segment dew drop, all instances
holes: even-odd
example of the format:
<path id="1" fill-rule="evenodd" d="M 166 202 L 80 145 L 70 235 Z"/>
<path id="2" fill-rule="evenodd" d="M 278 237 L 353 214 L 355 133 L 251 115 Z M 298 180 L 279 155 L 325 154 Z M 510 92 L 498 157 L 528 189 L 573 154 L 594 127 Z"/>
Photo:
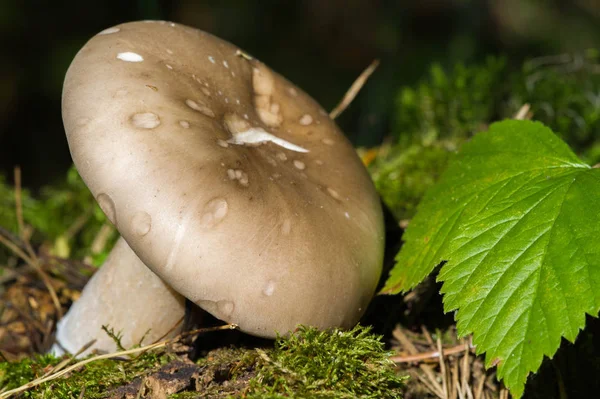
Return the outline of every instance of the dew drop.
<path id="1" fill-rule="evenodd" d="M 333 145 L 334 143 L 334 141 L 328 138 L 324 138 L 323 140 L 322 138 L 322 142 L 327 145 Z"/>
<path id="2" fill-rule="evenodd" d="M 205 115 L 210 117 L 214 117 L 215 115 L 213 111 L 205 105 L 203 104 L 190 99 L 187 99 L 185 102 L 187 106 L 196 111 L 200 112 Z"/>
<path id="3" fill-rule="evenodd" d="M 179 121 L 180 126 L 186 129 L 188 129 L 190 126 L 189 122 L 184 120 L 180 120 L 182 121 Z"/>
<path id="4" fill-rule="evenodd" d="M 290 87 L 288 88 L 288 92 L 292 97 L 296 97 L 297 95 L 298 94 L 296 89 L 292 87 Z"/>
<path id="5" fill-rule="evenodd" d="M 79 126 L 83 126 L 87 125 L 90 121 L 90 119 L 88 118 L 79 118 L 78 120 L 77 118 L 76 125 Z"/>
<path id="6" fill-rule="evenodd" d="M 323 165 L 323 161 L 319 159 L 318 159 L 314 162 L 318 165 L 321 166 Z"/>
<path id="7" fill-rule="evenodd" d="M 335 190 L 329 187 L 328 186 L 327 191 L 334 199 L 339 200 L 340 200 L 340 198 L 339 193 Z"/>
<path id="8" fill-rule="evenodd" d="M 293 163 L 296 168 L 300 170 L 304 170 L 306 167 L 305 163 L 299 160 L 294 160 Z"/>
<path id="9" fill-rule="evenodd" d="M 101 193 L 97 196 L 96 200 L 104 213 L 113 225 L 117 226 L 117 221 L 116 208 L 113 200 L 107 193 Z"/>
<path id="10" fill-rule="evenodd" d="M 215 64 L 215 60 L 214 57 L 210 56 L 208 56 L 209 61 L 214 64 Z"/>
<path id="11" fill-rule="evenodd" d="M 201 90 L 204 95 L 209 96 L 211 95 L 210 91 L 205 87 L 202 87 Z"/>
<path id="12" fill-rule="evenodd" d="M 165 64 L 165 65 L 168 69 L 172 70 L 174 68 L 169 64 Z"/>
<path id="13" fill-rule="evenodd" d="M 174 54 L 173 53 L 173 51 L 169 49 L 166 49 L 166 52 L 170 55 Z"/>
<path id="14" fill-rule="evenodd" d="M 282 161 L 287 161 L 287 157 L 285 153 L 281 152 L 280 152 L 276 154 L 277 158 Z"/>
<path id="15" fill-rule="evenodd" d="M 232 169 L 228 169 L 227 172 L 228 176 L 230 180 L 234 180 L 236 179 L 236 175 L 234 170 Z"/>
<path id="16" fill-rule="evenodd" d="M 272 296 L 275 290 L 275 284 L 273 281 L 269 281 L 263 290 L 264 295 L 268 296 Z"/>
<path id="17" fill-rule="evenodd" d="M 291 222 L 289 219 L 285 219 L 287 220 L 284 220 L 281 226 L 281 233 L 284 235 L 289 235 L 289 234 L 291 230 Z"/>
<path id="18" fill-rule="evenodd" d="M 235 307 L 232 301 L 224 300 L 215 301 L 209 300 L 205 300 L 201 299 L 196 301 L 197 305 L 215 316 L 220 319 L 226 320 L 233 312 Z"/>
<path id="19" fill-rule="evenodd" d="M 307 126 L 313 123 L 313 118 L 312 116 L 308 114 L 304 114 L 299 120 L 299 123 L 304 126 Z"/>
<path id="20" fill-rule="evenodd" d="M 131 117 L 131 121 L 134 126 L 140 128 L 147 129 L 151 129 L 155 128 L 161 124 L 160 119 L 156 114 L 147 112 L 148 113 L 139 113 L 135 114 Z"/>
<path id="21" fill-rule="evenodd" d="M 116 33 L 120 31 L 120 28 L 115 27 L 111 27 L 111 28 L 106 29 L 98 33 L 98 35 L 106 35 Z"/>
<path id="22" fill-rule="evenodd" d="M 135 213 L 133 217 L 131 222 L 133 230 L 137 235 L 141 236 L 145 236 L 151 229 L 151 225 L 152 221 L 150 215 L 144 211 L 140 211 Z"/>
<path id="23" fill-rule="evenodd" d="M 217 143 L 220 147 L 227 148 L 229 147 L 229 144 L 225 141 L 221 139 L 219 139 L 218 138 Z"/>
<path id="24" fill-rule="evenodd" d="M 345 212 L 344 215 L 346 219 L 350 219 L 350 214 L 347 212 Z"/>
<path id="25" fill-rule="evenodd" d="M 140 55 L 136 53 L 130 52 L 123 52 L 118 54 L 116 58 L 127 62 L 140 62 L 144 61 L 144 58 Z"/>
<path id="26" fill-rule="evenodd" d="M 200 223 L 202 227 L 207 228 L 212 228 L 219 224 L 226 216 L 228 212 L 228 205 L 227 201 L 223 198 L 215 198 L 206 203 L 203 209 L 201 218 Z"/>
<path id="27" fill-rule="evenodd" d="M 217 301 L 217 309 L 222 316 L 225 317 L 230 317 L 234 310 L 234 304 L 232 301 L 224 300 L 219 300 L 221 301 Z"/>
<path id="28" fill-rule="evenodd" d="M 266 155 L 268 156 L 265 156 L 265 157 L 267 161 L 270 165 L 275 167 L 276 165 L 277 167 L 277 163 L 275 159 L 270 156 Z"/>
<path id="29" fill-rule="evenodd" d="M 228 62 L 224 60 L 223 62 L 223 66 L 228 69 L 229 67 L 229 66 Z"/>

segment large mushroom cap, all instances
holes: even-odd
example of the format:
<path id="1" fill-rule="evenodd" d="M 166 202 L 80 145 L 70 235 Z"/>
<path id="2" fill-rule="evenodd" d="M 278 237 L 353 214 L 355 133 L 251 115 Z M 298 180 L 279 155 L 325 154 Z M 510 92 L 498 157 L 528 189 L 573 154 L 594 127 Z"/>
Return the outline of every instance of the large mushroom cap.
<path id="1" fill-rule="evenodd" d="M 261 336 L 274 337 L 276 331 L 287 332 L 300 323 L 319 327 L 350 326 L 359 319 L 373 294 L 381 272 L 384 234 L 380 204 L 368 175 L 352 147 L 321 107 L 305 93 L 258 61 L 251 59 L 235 46 L 204 32 L 170 22 L 131 22 L 105 30 L 90 40 L 78 53 L 68 71 L 63 91 L 63 116 L 71 153 L 78 169 L 100 205 L 138 256 L 174 289 L 220 319 L 238 324 L 242 330 Z"/>

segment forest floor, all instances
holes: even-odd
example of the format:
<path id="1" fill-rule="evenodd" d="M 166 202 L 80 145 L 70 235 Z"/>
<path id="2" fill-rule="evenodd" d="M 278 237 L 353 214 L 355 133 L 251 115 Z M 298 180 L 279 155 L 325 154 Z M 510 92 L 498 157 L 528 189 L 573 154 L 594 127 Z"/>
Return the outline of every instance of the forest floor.
<path id="1" fill-rule="evenodd" d="M 30 397 L 72 397 L 73 392 L 78 392 L 80 397 L 137 398 L 246 397 L 256 377 L 258 361 L 268 359 L 274 341 L 256 339 L 228 328 L 214 328 L 219 322 L 208 317 L 208 327 L 169 341 L 143 347 L 108 359 L 94 354 L 88 364 L 77 366 L 80 360 L 68 356 L 58 359 L 42 355 L 52 346 L 56 323 L 78 297 L 86 282 L 97 268 L 86 264 L 49 255 L 44 247 L 36 249 L 34 260 L 27 254 L 27 243 L 3 230 L 3 236 L 15 254 L 25 256 L 28 262 L 16 257 L 0 277 L 0 358 L 10 367 L 0 368 L 0 398 L 7 391 L 32 382 L 37 385 L 41 377 L 49 377 L 51 381 L 28 388 L 14 397 L 25 397 L 22 392 L 29 391 Z M 442 313 L 434 281 L 430 280 L 405 297 L 377 296 L 361 323 L 374 326 L 372 332 L 381 336 L 386 349 L 386 356 L 395 364 L 394 371 L 397 376 L 408 376 L 399 392 L 405 398 L 475 398 L 508 398 L 508 391 L 496 381 L 494 370 L 485 371 L 483 358 L 476 355 L 469 339 L 458 339 L 452 318 Z M 328 397 L 352 397 L 333 390 Z M 48 391 L 53 393 L 66 396 L 44 396 Z M 86 379 L 99 379 L 92 384 Z M 20 372 L 19 364 L 27 371 Z M 293 391 L 286 393 L 295 398 Z"/>

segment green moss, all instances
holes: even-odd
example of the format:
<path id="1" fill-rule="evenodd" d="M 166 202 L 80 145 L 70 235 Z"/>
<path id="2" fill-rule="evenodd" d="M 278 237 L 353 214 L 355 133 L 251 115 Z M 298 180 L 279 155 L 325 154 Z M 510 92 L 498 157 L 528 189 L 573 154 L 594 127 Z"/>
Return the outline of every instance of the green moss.
<path id="1" fill-rule="evenodd" d="M 481 65 L 466 66 L 458 63 L 451 71 L 447 72 L 438 64 L 432 65 L 428 76 L 415 87 L 405 87 L 400 90 L 396 99 L 396 113 L 394 117 L 393 134 L 400 145 L 405 148 L 413 144 L 429 145 L 439 140 L 459 141 L 469 137 L 491 119 L 496 111 L 496 105 L 504 94 L 504 83 L 507 72 L 504 59 L 490 57 Z"/>
<path id="2" fill-rule="evenodd" d="M 256 375 L 249 384 L 248 398 L 279 398 L 286 397 L 315 398 L 399 398 L 403 384 L 403 379 L 395 374 L 394 364 L 390 361 L 379 336 L 371 335 L 369 327 L 358 326 L 349 331 L 335 330 L 324 332 L 311 328 L 301 327 L 287 338 L 278 338 L 272 351 L 260 351 L 255 369 Z"/>
<path id="3" fill-rule="evenodd" d="M 67 378 L 60 378 L 43 384 L 27 392 L 24 396 L 35 399 L 52 397 L 58 399 L 78 397 L 83 389 L 85 389 L 85 398 L 102 398 L 106 396 L 106 392 L 110 389 L 131 381 L 136 377 L 147 373 L 158 368 L 173 357 L 164 353 L 147 352 L 140 356 L 127 361 L 107 359 L 89 363 L 80 369 L 69 374 Z M 57 364 L 61 360 L 49 355 L 45 355 L 30 359 L 25 359 L 19 362 L 5 362 L 0 364 L 0 388 L 13 389 L 45 374 L 49 367 Z"/>
<path id="4" fill-rule="evenodd" d="M 388 153 L 378 157 L 374 163 L 369 168 L 377 189 L 384 201 L 398 220 L 410 219 L 416 213 L 416 206 L 428 188 L 432 186 L 444 169 L 455 145 L 451 143 L 443 143 L 439 141 L 429 145 L 414 144 L 407 148 L 397 145 L 391 148 Z"/>
<path id="5" fill-rule="evenodd" d="M 567 54 L 551 57 L 545 57 L 530 60 L 523 64 L 522 73 L 518 75 L 512 88 L 509 109 L 513 110 L 521 104 L 531 103 L 534 119 L 541 121 L 558 134 L 586 161 L 592 164 L 600 162 L 600 75 L 599 71 L 600 55 L 599 50 L 590 50 L 582 54 Z"/>
<path id="6" fill-rule="evenodd" d="M 207 397 L 219 398 L 244 396 L 250 398 L 282 398 L 286 397 L 309 398 L 400 398 L 404 378 L 398 376 L 380 337 L 372 334 L 369 327 L 358 326 L 349 331 L 334 330 L 322 332 L 312 328 L 301 327 L 290 336 L 277 338 L 273 348 L 258 349 L 222 348 L 211 352 L 197 362 L 200 375 L 194 386 L 198 386 L 198 392 L 181 392 L 170 396 L 175 399 Z M 137 377 L 150 374 L 177 357 L 163 351 L 149 352 L 131 360 L 117 360 L 109 359 L 92 362 L 63 378 L 48 382 L 27 392 L 26 397 L 35 398 L 51 397 L 56 399 L 75 398 L 85 389 L 85 398 L 104 398 L 108 391 L 131 382 Z M 0 364 L 0 388 L 13 389 L 46 373 L 47 366 L 56 364 L 61 360 L 50 356 L 41 356 L 19 362 Z"/>
<path id="7" fill-rule="evenodd" d="M 400 88 L 397 97 L 391 143 L 380 151 L 379 155 L 369 167 L 373 179 L 384 201 L 398 219 L 407 219 L 413 216 L 417 205 L 425 192 L 443 171 L 451 152 L 459 147 L 463 142 L 495 120 L 512 117 L 524 103 L 530 104 L 534 119 L 541 121 L 558 133 L 589 164 L 600 163 L 600 77 L 599 71 L 600 52 L 595 49 L 582 54 L 538 58 L 526 61 L 520 69 L 510 70 L 502 58 L 488 58 L 483 64 L 466 66 L 460 63 L 448 72 L 436 63 L 431 67 L 428 75 L 417 86 Z"/>
<path id="8" fill-rule="evenodd" d="M 74 167 L 67 172 L 65 180 L 51 187 L 44 187 L 38 196 L 34 197 L 29 191 L 23 189 L 22 196 L 23 216 L 25 223 L 34 229 L 33 241 L 38 244 L 43 242 L 48 243 L 53 253 L 59 256 L 80 259 L 86 256 L 91 256 L 95 264 L 100 265 L 108 251 L 96 254 L 91 253 L 91 244 L 101 228 L 108 221 Z M 0 175 L 0 226 L 14 233 L 17 233 L 17 224 L 14 188 L 7 183 Z M 113 232 L 109 237 L 106 248 L 109 249 L 117 238 L 117 234 Z"/>

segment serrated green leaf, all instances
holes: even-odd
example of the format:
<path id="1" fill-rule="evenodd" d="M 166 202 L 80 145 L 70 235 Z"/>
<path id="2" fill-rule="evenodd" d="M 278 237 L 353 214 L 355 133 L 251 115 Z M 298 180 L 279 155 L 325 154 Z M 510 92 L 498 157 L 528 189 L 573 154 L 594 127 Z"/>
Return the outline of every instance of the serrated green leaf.
<path id="1" fill-rule="evenodd" d="M 528 373 L 538 370 L 544 355 L 551 357 L 557 350 L 562 336 L 572 342 L 585 324 L 585 313 L 596 316 L 600 307 L 600 171 L 581 162 L 566 144 L 540 123 L 525 121 L 505 121 L 491 125 L 488 132 L 480 133 L 464 146 L 435 186 L 426 194 L 404 236 L 405 242 L 383 292 L 394 293 L 408 290 L 423 280 L 436 266 L 445 261 L 438 277 L 443 283 L 445 311 L 456 311 L 457 328 L 461 335 L 472 334 L 478 353 L 486 352 L 486 367 L 498 363 L 498 378 L 503 379 L 515 398 L 522 395 Z"/>

